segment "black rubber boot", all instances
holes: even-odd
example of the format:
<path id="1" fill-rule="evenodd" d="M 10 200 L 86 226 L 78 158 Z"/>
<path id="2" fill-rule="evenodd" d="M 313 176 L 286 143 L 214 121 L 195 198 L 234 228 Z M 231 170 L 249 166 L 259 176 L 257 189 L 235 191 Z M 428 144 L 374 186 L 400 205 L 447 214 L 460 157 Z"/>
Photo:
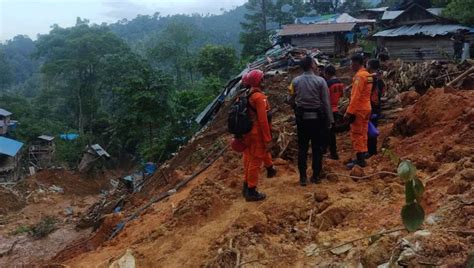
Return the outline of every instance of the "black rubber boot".
<path id="1" fill-rule="evenodd" d="M 271 166 L 267 168 L 266 167 L 267 173 L 267 178 L 272 178 L 276 176 L 277 172 L 277 170 L 273 167 L 275 166 Z"/>
<path id="2" fill-rule="evenodd" d="M 242 194 L 244 198 L 246 198 L 248 194 L 248 186 L 247 182 L 244 182 L 243 185 Z"/>
<path id="3" fill-rule="evenodd" d="M 320 180 L 319 176 L 312 176 L 310 180 L 311 182 L 315 184 L 320 184 L 321 182 L 321 178 Z"/>
<path id="4" fill-rule="evenodd" d="M 357 153 L 356 155 L 357 159 L 356 160 L 356 164 L 360 166 L 361 167 L 366 167 L 366 163 L 365 159 L 366 159 L 365 153 Z"/>
<path id="5" fill-rule="evenodd" d="M 248 193 L 246 197 L 246 201 L 248 202 L 252 202 L 261 201 L 265 199 L 266 197 L 267 196 L 263 193 L 258 192 L 256 189 L 256 187 L 252 188 L 248 188 Z"/>
<path id="6" fill-rule="evenodd" d="M 331 152 L 330 155 L 330 159 L 337 160 L 339 160 L 339 156 L 338 156 L 337 152 Z"/>
<path id="7" fill-rule="evenodd" d="M 303 186 L 307 186 L 307 178 L 305 177 L 300 177 L 300 185 Z"/>

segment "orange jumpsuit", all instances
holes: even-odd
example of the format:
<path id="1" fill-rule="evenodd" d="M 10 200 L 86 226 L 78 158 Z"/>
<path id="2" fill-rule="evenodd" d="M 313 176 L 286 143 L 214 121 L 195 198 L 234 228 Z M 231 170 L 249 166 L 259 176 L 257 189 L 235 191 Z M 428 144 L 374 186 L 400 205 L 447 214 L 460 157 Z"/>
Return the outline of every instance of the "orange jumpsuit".
<path id="1" fill-rule="evenodd" d="M 355 115 L 355 121 L 351 125 L 351 138 L 354 150 L 358 153 L 363 153 L 368 151 L 367 145 L 368 133 L 368 124 L 371 112 L 371 105 L 370 101 L 373 81 L 373 77 L 369 74 L 365 68 L 361 68 L 356 74 L 353 79 L 353 84 L 351 94 L 351 98 L 347 113 Z"/>
<path id="2" fill-rule="evenodd" d="M 244 152 L 243 156 L 244 166 L 244 176 L 249 188 L 257 187 L 260 170 L 263 163 L 267 168 L 273 165 L 270 153 L 266 149 L 265 145 L 272 141 L 270 123 L 268 122 L 267 113 L 270 109 L 270 107 L 267 98 L 259 88 L 251 88 L 252 92 L 256 92 L 249 97 L 249 105 L 254 108 L 249 110 L 253 123 L 252 129 L 248 134 L 244 135 L 244 141 L 247 147 Z"/>

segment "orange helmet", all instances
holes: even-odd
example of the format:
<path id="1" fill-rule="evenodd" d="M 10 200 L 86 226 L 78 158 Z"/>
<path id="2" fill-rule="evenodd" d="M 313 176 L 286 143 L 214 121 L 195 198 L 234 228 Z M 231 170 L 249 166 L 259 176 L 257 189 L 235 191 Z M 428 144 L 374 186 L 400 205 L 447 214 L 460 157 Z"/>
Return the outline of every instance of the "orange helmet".
<path id="1" fill-rule="evenodd" d="M 258 87 L 260 86 L 264 76 L 264 73 L 260 70 L 252 70 L 247 74 L 247 78 L 246 80 L 248 85 L 249 85 L 252 87 Z"/>

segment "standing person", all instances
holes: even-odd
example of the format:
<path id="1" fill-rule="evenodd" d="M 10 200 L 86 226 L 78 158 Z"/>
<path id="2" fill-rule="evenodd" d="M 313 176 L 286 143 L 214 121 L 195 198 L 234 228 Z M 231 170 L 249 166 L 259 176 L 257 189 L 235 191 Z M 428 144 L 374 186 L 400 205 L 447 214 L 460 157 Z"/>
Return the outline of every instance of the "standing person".
<path id="1" fill-rule="evenodd" d="M 267 172 L 267 178 L 272 178 L 276 176 L 277 175 L 277 171 L 274 167 L 271 152 L 268 152 L 266 156 L 263 160 L 263 164 Z M 242 77 L 242 81 L 241 83 L 244 88 L 248 90 L 252 89 L 248 82 L 248 74 L 250 73 L 245 73 Z M 244 152 L 244 166 L 247 162 L 247 156 Z M 245 192 L 247 188 L 247 184 L 245 181 L 244 185 L 244 189 L 243 191 Z M 271 129 L 271 116 L 268 116 L 269 123 Z"/>
<path id="2" fill-rule="evenodd" d="M 316 67 L 312 57 L 306 56 L 300 63 L 304 73 L 293 80 L 289 87 L 290 101 L 295 110 L 297 127 L 298 145 L 298 167 L 300 175 L 300 186 L 307 186 L 307 157 L 309 146 L 311 140 L 312 152 L 312 164 L 313 174 L 311 178 L 311 183 L 319 183 L 322 166 L 323 153 L 327 145 L 327 135 L 329 127 L 333 122 L 333 118 L 329 98 L 329 94 L 326 82 L 322 77 L 315 75 L 314 71 Z"/>
<path id="3" fill-rule="evenodd" d="M 260 170 L 264 162 L 270 163 L 271 159 L 271 155 L 269 155 L 272 139 L 270 124 L 268 118 L 268 112 L 271 110 L 266 95 L 262 92 L 264 73 L 259 70 L 251 70 L 246 77 L 246 81 L 250 87 L 249 98 L 249 113 L 253 123 L 251 131 L 247 134 L 244 135 L 244 142 L 246 146 L 244 153 L 244 173 L 245 180 L 243 194 L 247 202 L 265 200 L 266 194 L 258 192 L 256 188 L 258 184 Z"/>
<path id="4" fill-rule="evenodd" d="M 457 59 L 461 59 L 462 55 L 463 48 L 465 40 L 465 38 L 462 30 L 460 29 L 456 31 L 456 32 L 452 37 L 451 39 L 453 42 L 454 58 Z"/>
<path id="5" fill-rule="evenodd" d="M 351 124 L 350 134 L 354 151 L 356 152 L 356 159 L 348 162 L 347 167 L 351 170 L 356 164 L 362 167 L 366 167 L 365 155 L 368 151 L 367 145 L 368 143 L 368 125 L 371 112 L 371 108 L 370 99 L 372 90 L 373 78 L 364 67 L 364 59 L 362 55 L 356 54 L 351 59 L 351 67 L 355 74 L 353 79 L 350 103 L 344 116 Z"/>
<path id="6" fill-rule="evenodd" d="M 373 77 L 373 85 L 371 95 L 371 114 L 370 121 L 376 128 L 378 125 L 378 120 L 381 115 L 381 98 L 385 91 L 385 84 L 382 79 L 382 74 L 380 70 L 380 61 L 376 59 L 372 59 L 368 61 L 367 70 Z M 368 157 L 370 157 L 377 154 L 377 136 L 372 137 L 368 135 Z"/>
<path id="7" fill-rule="evenodd" d="M 340 99 L 343 95 L 344 87 L 345 89 L 345 84 L 341 82 L 341 80 L 336 77 L 336 70 L 334 66 L 330 65 L 325 68 L 325 76 L 327 80 L 327 84 L 329 91 L 329 95 L 334 121 L 336 122 L 342 118 L 342 116 L 339 112 L 338 104 Z M 330 154 L 331 159 L 338 160 L 339 158 L 337 151 L 336 136 L 335 129 L 333 125 L 330 130 L 330 133 L 328 142 Z"/>

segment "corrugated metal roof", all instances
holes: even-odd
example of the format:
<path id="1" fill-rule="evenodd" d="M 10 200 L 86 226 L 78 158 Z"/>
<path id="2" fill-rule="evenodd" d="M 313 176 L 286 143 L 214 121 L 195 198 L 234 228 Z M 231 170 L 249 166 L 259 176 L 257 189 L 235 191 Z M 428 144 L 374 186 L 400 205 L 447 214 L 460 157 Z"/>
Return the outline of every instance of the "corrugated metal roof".
<path id="1" fill-rule="evenodd" d="M 400 10 L 390 11 L 386 10 L 383 14 L 382 18 L 380 19 L 385 20 L 392 20 L 396 18 L 402 14 L 402 13 L 407 10 Z M 438 16 L 442 14 L 443 8 L 427 8 L 429 9 L 425 9 L 432 14 Z"/>
<path id="2" fill-rule="evenodd" d="M 361 10 L 364 11 L 379 12 L 383 12 L 387 10 L 389 8 L 387 7 L 380 7 L 378 8 L 372 8 Z"/>
<path id="3" fill-rule="evenodd" d="M 390 20 L 394 19 L 400 15 L 405 11 L 403 10 L 397 10 L 395 11 L 385 11 L 383 14 L 383 15 L 381 19 L 384 20 Z"/>
<path id="4" fill-rule="evenodd" d="M 4 109 L 0 108 L 0 116 L 8 116 L 12 115 L 12 113 Z"/>
<path id="5" fill-rule="evenodd" d="M 55 138 L 51 136 L 46 135 L 42 135 L 37 137 L 39 138 L 37 139 L 46 140 L 44 141 L 49 141 L 49 142 L 54 140 Z"/>
<path id="6" fill-rule="evenodd" d="M 98 144 L 93 144 L 95 145 L 91 145 L 91 148 L 98 154 L 96 155 L 110 157 L 110 155 Z"/>
<path id="7" fill-rule="evenodd" d="M 334 32 L 347 32 L 352 31 L 356 24 L 354 23 L 329 23 L 325 24 L 311 24 L 307 25 L 293 24 L 284 26 L 283 30 L 281 31 L 280 36 L 308 35 L 309 34 L 329 33 Z"/>
<path id="8" fill-rule="evenodd" d="M 445 8 L 430 8 L 426 9 L 426 10 L 433 14 L 438 16 L 441 15 L 441 14 L 444 9 Z"/>
<path id="9" fill-rule="evenodd" d="M 317 22 L 318 24 L 331 23 L 374 23 L 377 21 L 374 19 L 358 19 L 353 17 L 346 13 L 343 13 L 331 19 L 325 20 L 326 21 Z"/>
<path id="10" fill-rule="evenodd" d="M 459 29 L 464 29 L 469 30 L 470 28 L 461 25 L 449 24 L 450 25 L 436 24 L 429 25 L 413 24 L 415 25 L 403 26 L 396 28 L 384 30 L 377 33 L 372 36 L 379 37 L 389 37 L 406 36 L 423 35 L 430 36 L 445 35 L 456 32 Z"/>
<path id="11" fill-rule="evenodd" d="M 312 24 L 331 19 L 337 17 L 337 14 L 324 14 L 326 15 L 312 16 L 307 16 L 296 18 L 295 23 L 298 24 Z"/>
<path id="12" fill-rule="evenodd" d="M 23 145 L 24 144 L 20 142 L 15 140 L 3 137 L 0 137 L 0 154 L 8 155 L 9 156 L 13 157 L 16 155 Z"/>

